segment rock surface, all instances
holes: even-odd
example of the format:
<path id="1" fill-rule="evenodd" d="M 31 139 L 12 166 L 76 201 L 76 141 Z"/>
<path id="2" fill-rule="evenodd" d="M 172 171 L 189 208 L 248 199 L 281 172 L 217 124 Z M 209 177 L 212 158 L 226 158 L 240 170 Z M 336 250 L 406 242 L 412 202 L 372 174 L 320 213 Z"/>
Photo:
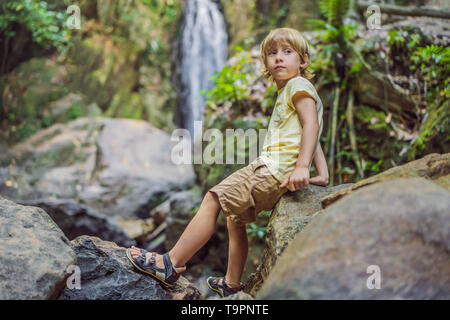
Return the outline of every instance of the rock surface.
<path id="1" fill-rule="evenodd" d="M 215 294 L 211 297 L 205 300 L 254 300 L 254 298 L 250 295 L 242 291 L 236 293 L 223 298 L 218 296 L 219 295 Z"/>
<path id="2" fill-rule="evenodd" d="M 65 284 L 65 280 L 69 275 L 66 271 L 69 266 L 76 264 L 76 256 L 70 245 L 69 241 L 53 220 L 40 208 L 19 205 L 13 202 L 0 197 L 0 300 L 7 299 L 34 299 L 51 299 L 57 297 Z"/>
<path id="3" fill-rule="evenodd" d="M 297 233 L 301 231 L 309 222 L 321 212 L 322 208 L 320 199 L 326 196 L 349 186 L 351 184 L 344 184 L 339 186 L 329 187 L 323 187 L 314 185 L 310 185 L 294 192 L 288 192 L 283 195 L 273 210 L 268 223 L 264 240 L 264 248 L 261 261 L 255 273 L 250 276 L 246 283 L 245 291 L 254 296 L 256 295 L 262 284 L 269 274 L 277 260 Z"/>
<path id="4" fill-rule="evenodd" d="M 449 192 L 435 183 L 423 178 L 402 178 L 378 183 L 356 191 L 328 207 L 310 223 L 293 240 L 280 258 L 257 295 L 257 299 L 450 299 L 450 201 Z M 380 268 L 380 289 L 369 289 L 368 284 L 375 284 L 367 268 L 374 265 Z"/>
<path id="5" fill-rule="evenodd" d="M 168 207 L 167 216 L 164 218 L 167 224 L 166 235 L 166 244 L 168 248 L 172 248 L 184 230 L 187 225 L 194 215 L 193 209 L 194 210 L 201 205 L 202 197 L 199 189 L 193 190 L 183 191 L 172 195 L 167 201 L 169 205 L 162 204 L 163 207 Z"/>
<path id="6" fill-rule="evenodd" d="M 14 201 L 26 200 L 51 196 L 74 199 L 108 216 L 127 218 L 147 218 L 150 210 L 168 198 L 171 193 L 186 189 L 194 183 L 194 172 L 191 164 L 175 165 L 171 160 L 172 148 L 175 144 L 169 134 L 153 127 L 148 123 L 142 120 L 95 118 L 79 118 L 67 124 L 56 124 L 37 133 L 25 141 L 16 145 L 5 155 L 0 156 L 0 193 Z"/>
<path id="7" fill-rule="evenodd" d="M 189 281 L 182 277 L 177 281 L 177 285 L 171 289 L 163 289 L 159 282 L 151 277 L 136 270 L 126 256 L 126 249 L 118 246 L 112 242 L 103 241 L 96 237 L 82 236 L 70 241 L 77 255 L 77 263 L 81 272 L 81 289 L 72 289 L 66 288 L 58 299 L 65 300 L 95 300 L 99 299 L 104 300 L 195 300 L 200 299 L 200 294 L 198 290 L 191 285 Z"/>
<path id="8" fill-rule="evenodd" d="M 108 217 L 101 214 L 90 208 L 80 204 L 76 200 L 68 199 L 45 198 L 32 200 L 20 202 L 25 205 L 43 208 L 62 230 L 69 240 L 72 240 L 79 236 L 84 235 L 96 236 L 107 241 L 112 241 L 122 246 L 128 247 L 132 245 L 136 245 L 136 241 L 132 239 Z"/>
<path id="9" fill-rule="evenodd" d="M 349 187 L 327 196 L 322 199 L 323 208 L 325 208 L 342 197 L 353 192 L 358 189 L 369 185 L 375 183 L 403 177 L 423 177 L 433 181 L 440 185 L 445 189 L 450 190 L 450 153 L 442 154 L 432 153 L 418 160 L 412 161 L 400 166 L 394 167 L 371 177 L 362 180 L 354 184 Z"/>

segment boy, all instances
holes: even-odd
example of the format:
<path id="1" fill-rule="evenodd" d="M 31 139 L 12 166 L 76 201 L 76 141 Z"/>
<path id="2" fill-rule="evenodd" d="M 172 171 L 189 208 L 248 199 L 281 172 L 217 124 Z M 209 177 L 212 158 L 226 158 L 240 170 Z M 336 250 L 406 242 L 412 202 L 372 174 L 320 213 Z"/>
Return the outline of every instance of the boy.
<path id="1" fill-rule="evenodd" d="M 185 263 L 211 238 L 220 209 L 227 217 L 227 224 L 229 235 L 229 251 L 227 272 L 224 277 L 209 277 L 207 281 L 208 287 L 223 297 L 237 292 L 242 289 L 241 279 L 248 253 L 248 242 L 245 224 L 256 220 L 257 214 L 262 210 L 271 210 L 286 191 L 294 191 L 306 186 L 310 183 L 324 186 L 328 185 L 328 170 L 324 155 L 319 142 L 319 138 L 322 131 L 322 103 L 314 87 L 308 80 L 313 76 L 307 68 L 310 62 L 307 42 L 298 31 L 288 28 L 279 28 L 271 31 L 261 44 L 261 57 L 264 63 L 263 76 L 275 82 L 278 88 L 278 97 L 270 121 L 261 155 L 247 166 L 236 171 L 207 192 L 198 211 L 174 246 L 168 253 L 161 255 L 134 247 L 127 249 L 127 256 L 136 268 L 163 282 L 167 286 L 172 286 L 186 268 Z M 312 159 L 319 175 L 310 179 L 309 174 Z"/>

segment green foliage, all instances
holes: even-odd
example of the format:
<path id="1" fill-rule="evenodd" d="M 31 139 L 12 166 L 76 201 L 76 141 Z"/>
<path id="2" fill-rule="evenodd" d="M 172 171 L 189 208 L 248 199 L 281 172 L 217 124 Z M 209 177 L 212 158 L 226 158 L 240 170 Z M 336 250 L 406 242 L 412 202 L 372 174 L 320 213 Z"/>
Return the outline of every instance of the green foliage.
<path id="1" fill-rule="evenodd" d="M 276 28 L 280 21 L 281 21 L 285 18 L 288 13 L 288 6 L 290 6 L 286 3 L 284 3 L 279 9 L 275 10 L 273 14 L 270 15 L 268 24 L 274 28 Z"/>
<path id="2" fill-rule="evenodd" d="M 16 28 L 13 26 L 17 24 L 24 27 L 31 33 L 32 41 L 45 48 L 55 47 L 60 50 L 64 50 L 68 44 L 71 32 L 65 25 L 67 18 L 67 12 L 54 11 L 47 2 L 34 0 L 11 0 L 3 4 L 3 9 L 0 14 L 0 28 L 2 38 L 12 38 L 16 36 Z"/>
<path id="3" fill-rule="evenodd" d="M 343 25 L 342 20 L 345 15 L 348 11 L 350 2 L 349 0 L 321 0 L 319 4 L 319 8 L 321 13 L 328 19 L 328 23 L 335 27 L 339 27 Z"/>
<path id="4" fill-rule="evenodd" d="M 389 45 L 388 58 L 390 66 L 390 71 L 393 75 L 404 74 L 410 70 L 412 57 L 416 49 L 421 46 L 425 46 L 433 40 L 428 36 L 421 33 L 420 29 L 410 26 L 403 26 L 403 27 L 389 31 L 388 34 L 387 44 Z"/>
<path id="5" fill-rule="evenodd" d="M 177 14 L 177 12 L 175 8 L 175 4 L 173 0 L 141 0 L 141 2 L 154 12 L 161 18 L 162 17 L 166 17 L 171 20 L 175 18 Z"/>
<path id="6" fill-rule="evenodd" d="M 376 162 L 374 162 L 370 160 L 365 160 L 363 163 L 363 170 L 365 171 L 369 171 L 373 173 L 379 173 L 380 171 L 380 167 L 383 162 L 383 159 L 381 159 Z"/>
<path id="7" fill-rule="evenodd" d="M 210 78 L 216 85 L 210 90 L 201 90 L 200 94 L 206 94 L 208 99 L 206 103 L 208 106 L 213 107 L 217 104 L 221 104 L 226 102 L 237 103 L 240 101 L 249 97 L 247 90 L 249 83 L 248 77 L 244 70 L 245 70 L 244 66 L 248 63 L 251 58 L 248 53 L 239 57 L 234 65 L 226 65 L 219 71 L 215 71 L 215 75 Z M 234 48 L 237 52 L 241 52 L 244 50 L 238 46 Z"/>
<path id="8" fill-rule="evenodd" d="M 68 119 L 70 120 L 75 119 L 79 117 L 83 116 L 83 109 L 81 105 L 79 104 L 75 104 L 69 109 L 68 114 Z M 47 126 L 51 125 L 49 124 L 45 125 Z"/>
<path id="9" fill-rule="evenodd" d="M 334 65 L 333 54 L 338 50 L 338 46 L 335 44 L 318 44 L 312 48 L 314 58 L 310 66 L 310 70 L 321 78 L 321 84 L 325 85 L 336 82 L 338 77 L 336 73 L 336 69 Z"/>
<path id="10" fill-rule="evenodd" d="M 263 112 L 265 113 L 269 110 L 273 110 L 272 109 L 275 104 L 277 96 L 277 85 L 273 85 L 268 87 L 264 94 L 263 100 L 262 100 L 260 105 Z M 260 120 L 265 121 L 271 120 L 270 119 L 270 117 L 266 117 L 266 120 Z M 265 127 L 264 124 L 263 127 Z"/>
<path id="11" fill-rule="evenodd" d="M 450 48 L 439 46 L 433 44 L 422 47 L 417 47 L 410 57 L 413 63 L 410 67 L 411 71 L 416 71 L 418 77 L 424 81 L 424 94 L 427 107 L 416 138 L 412 142 L 407 151 L 406 155 L 408 160 L 414 160 L 417 156 L 422 154 L 426 147 L 426 144 L 434 137 L 438 135 L 441 137 L 440 141 L 448 141 L 450 137 L 445 135 L 449 128 L 449 112 L 450 86 L 449 82 L 450 76 Z"/>
<path id="12" fill-rule="evenodd" d="M 180 8 L 178 2 L 171 0 L 139 0 L 151 11 L 150 18 L 150 24 L 154 27 L 148 31 L 152 33 L 147 39 L 147 49 L 148 63 L 153 66 L 157 67 L 163 65 L 165 65 L 170 52 L 169 43 L 168 45 L 166 37 L 168 31 L 173 28 L 174 24 L 180 13 Z"/>
<path id="13" fill-rule="evenodd" d="M 222 70 L 218 72 L 217 70 L 215 73 L 216 75 L 209 78 L 215 83 L 215 87 L 211 90 L 207 92 L 207 98 L 214 98 L 215 101 L 223 102 L 227 101 L 236 102 L 243 99 L 247 97 L 245 88 L 242 85 L 248 84 L 245 73 L 244 74 L 239 71 L 239 65 L 233 66 L 224 66 Z M 207 90 L 201 90 L 200 94 L 204 94 Z"/>
<path id="14" fill-rule="evenodd" d="M 412 33 L 411 38 L 408 42 L 407 47 L 411 49 L 412 49 L 416 47 L 420 44 L 422 40 L 420 35 L 418 34 L 413 34 Z"/>
<path id="15" fill-rule="evenodd" d="M 421 43 L 422 41 L 421 35 L 416 33 L 410 34 L 407 29 L 409 28 L 404 28 L 406 29 L 402 29 L 398 30 L 396 29 L 389 31 L 388 32 L 388 44 L 392 47 L 400 48 L 401 49 L 405 49 L 402 47 L 406 47 L 406 49 L 413 49 Z"/>
<path id="16" fill-rule="evenodd" d="M 251 236 L 256 236 L 260 239 L 263 239 L 265 235 L 266 227 L 267 226 L 261 226 L 255 223 L 249 223 L 248 225 L 247 223 L 247 228 L 246 230 L 248 235 Z"/>
<path id="17" fill-rule="evenodd" d="M 417 115 L 420 122 L 413 126 L 418 128 L 412 141 L 402 148 L 402 161 L 411 161 L 433 150 L 431 146 L 427 151 L 427 146 L 433 138 L 439 136 L 439 138 L 434 140 L 433 144 L 440 143 L 443 147 L 450 138 L 444 134 L 449 129 L 448 116 L 448 100 L 450 96 L 450 88 L 449 84 L 450 72 L 449 64 L 450 60 L 450 49 L 433 44 L 434 40 L 430 35 L 423 34 L 421 30 L 413 26 L 404 26 L 399 29 L 390 31 L 388 40 L 389 48 L 390 73 L 395 76 L 408 74 L 417 80 L 416 85 L 409 89 L 420 94 Z"/>
<path id="18" fill-rule="evenodd" d="M 257 237 L 257 239 L 262 240 L 263 240 L 264 236 L 265 236 L 268 222 L 270 217 L 272 213 L 272 210 L 266 211 L 268 210 L 262 210 L 258 215 L 258 220 L 255 222 L 247 224 L 246 228 L 247 234 L 251 237 Z"/>
<path id="19" fill-rule="evenodd" d="M 314 58 L 312 62 L 311 69 L 316 75 L 318 73 L 323 75 L 322 80 L 323 84 L 332 83 L 339 83 L 343 89 L 347 86 L 348 79 L 344 77 L 339 77 L 336 72 L 339 67 L 335 56 L 342 55 L 348 55 L 347 61 L 347 65 L 345 73 L 350 76 L 356 76 L 363 64 L 352 55 L 347 53 L 352 51 L 348 48 L 353 45 L 350 43 L 355 40 L 356 36 L 357 24 L 343 22 L 344 17 L 349 13 L 350 0 L 320 0 L 320 11 L 328 21 L 317 19 L 308 19 L 307 26 L 320 34 L 320 42 L 316 47 L 313 54 Z"/>
<path id="20" fill-rule="evenodd" d="M 381 111 L 362 105 L 356 109 L 356 116 L 362 123 L 367 124 L 369 130 L 376 130 L 382 128 L 388 131 L 392 129 L 386 121 L 386 116 L 385 112 Z"/>
<path id="21" fill-rule="evenodd" d="M 439 97 L 443 97 L 450 98 L 450 89 L 449 85 L 450 71 L 450 48 L 439 46 L 433 44 L 425 47 L 418 47 L 414 52 L 410 59 L 415 63 L 411 67 L 412 71 L 419 69 L 424 80 L 429 84 L 429 89 L 426 96 L 429 100 Z"/>
<path id="22" fill-rule="evenodd" d="M 394 46 L 399 48 L 403 46 L 406 41 L 406 40 L 402 33 L 404 32 L 397 30 L 392 30 L 388 32 L 389 39 L 388 37 L 388 43 L 390 46 Z"/>

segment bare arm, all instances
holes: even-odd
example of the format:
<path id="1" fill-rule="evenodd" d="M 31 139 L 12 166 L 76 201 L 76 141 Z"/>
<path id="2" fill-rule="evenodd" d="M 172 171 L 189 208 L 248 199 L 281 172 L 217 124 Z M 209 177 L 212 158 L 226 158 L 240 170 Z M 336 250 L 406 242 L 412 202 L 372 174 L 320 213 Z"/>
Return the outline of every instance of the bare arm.
<path id="1" fill-rule="evenodd" d="M 317 176 L 310 178 L 309 183 L 314 184 L 322 186 L 327 186 L 329 182 L 329 176 L 327 164 L 323 151 L 319 142 L 316 152 L 314 156 L 313 162 L 317 172 Z"/>
<path id="2" fill-rule="evenodd" d="M 297 112 L 302 128 L 302 135 L 300 143 L 300 151 L 296 163 L 296 167 L 290 175 L 280 186 L 281 187 L 287 186 L 289 190 L 293 191 L 306 186 L 309 184 L 309 168 L 314 150 L 317 142 L 319 129 L 318 117 L 315 102 L 315 100 L 302 92 L 298 92 L 293 96 L 292 101 L 296 108 Z"/>
<path id="3" fill-rule="evenodd" d="M 317 142 L 317 138 L 319 130 L 319 126 L 317 113 L 315 103 L 313 99 L 305 95 L 300 95 L 297 101 L 296 98 L 297 94 L 293 98 L 297 111 L 298 116 L 302 127 L 302 135 L 300 143 L 300 150 L 296 164 L 296 167 L 304 167 L 309 169 L 312 158 Z"/>

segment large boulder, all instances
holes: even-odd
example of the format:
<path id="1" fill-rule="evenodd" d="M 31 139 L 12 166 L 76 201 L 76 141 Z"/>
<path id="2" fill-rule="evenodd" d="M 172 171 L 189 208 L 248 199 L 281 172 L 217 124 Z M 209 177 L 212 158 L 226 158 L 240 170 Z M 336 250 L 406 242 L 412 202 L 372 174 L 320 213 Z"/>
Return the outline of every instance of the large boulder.
<path id="1" fill-rule="evenodd" d="M 401 178 L 393 180 L 380 182 L 355 191 L 332 204 L 305 227 L 294 239 L 279 259 L 257 295 L 258 299 L 450 299 L 450 202 L 449 191 L 431 181 L 421 178 Z"/>
<path id="2" fill-rule="evenodd" d="M 200 299 L 200 294 L 198 290 L 189 283 L 182 275 L 173 289 L 164 289 L 158 282 L 148 275 L 138 272 L 127 258 L 125 248 L 117 246 L 114 242 L 103 241 L 96 237 L 82 236 L 70 241 L 77 255 L 77 265 L 79 266 L 81 275 L 80 289 L 74 288 L 66 288 L 58 299 L 65 300 L 176 300 L 193 300 Z"/>
<path id="3" fill-rule="evenodd" d="M 0 299 L 49 299 L 56 298 L 64 287 L 67 276 L 68 278 L 67 268 L 76 263 L 76 255 L 70 245 L 69 241 L 53 220 L 40 208 L 19 205 L 13 202 L 0 197 Z"/>
<path id="4" fill-rule="evenodd" d="M 141 218 L 148 217 L 150 210 L 168 198 L 170 194 L 185 189 L 194 184 L 195 176 L 191 164 L 175 165 L 171 160 L 172 148 L 175 144 L 169 134 L 153 127 L 149 123 L 139 120 L 99 118 L 80 118 L 67 124 L 57 124 L 39 132 L 24 142 L 15 146 L 5 155 L 0 156 L 0 166 L 4 167 L 0 172 L 0 193 L 15 201 L 54 196 L 58 198 L 68 198 L 75 199 L 99 212 L 117 219 Z"/>
<path id="5" fill-rule="evenodd" d="M 321 198 L 347 187 L 352 184 L 347 184 L 331 187 L 323 187 L 310 184 L 306 187 L 294 192 L 288 192 L 284 194 L 274 208 L 270 217 L 266 230 L 266 234 L 264 240 L 264 247 L 261 261 L 255 273 L 250 276 L 246 283 L 245 291 L 255 296 L 277 261 L 295 235 L 299 232 L 316 216 L 322 211 Z"/>
<path id="6" fill-rule="evenodd" d="M 167 223 L 166 234 L 166 244 L 169 248 L 173 247 L 190 221 L 193 217 L 196 209 L 200 206 L 202 199 L 201 190 L 197 189 L 187 190 L 174 194 L 167 200 L 169 209 L 165 218 L 165 222 Z M 161 206 L 167 206 L 164 202 Z"/>
<path id="7" fill-rule="evenodd" d="M 383 181 L 386 181 L 403 177 L 422 177 L 431 180 L 440 185 L 445 189 L 450 190 L 450 153 L 442 154 L 433 153 L 427 155 L 420 159 L 409 162 L 400 166 L 394 167 L 371 177 L 362 180 L 339 191 L 324 197 L 322 200 L 322 204 L 324 208 L 341 198 L 363 187 Z"/>
<path id="8" fill-rule="evenodd" d="M 114 242 L 122 246 L 128 247 L 132 245 L 136 245 L 136 241 L 131 238 L 118 226 L 114 222 L 111 218 L 99 213 L 92 209 L 83 205 L 72 199 L 57 199 L 53 197 L 23 201 L 21 204 L 31 206 L 39 207 L 45 210 L 49 215 L 57 224 L 68 238 L 70 241 L 81 235 L 87 235 L 96 236 L 104 240 Z"/>

